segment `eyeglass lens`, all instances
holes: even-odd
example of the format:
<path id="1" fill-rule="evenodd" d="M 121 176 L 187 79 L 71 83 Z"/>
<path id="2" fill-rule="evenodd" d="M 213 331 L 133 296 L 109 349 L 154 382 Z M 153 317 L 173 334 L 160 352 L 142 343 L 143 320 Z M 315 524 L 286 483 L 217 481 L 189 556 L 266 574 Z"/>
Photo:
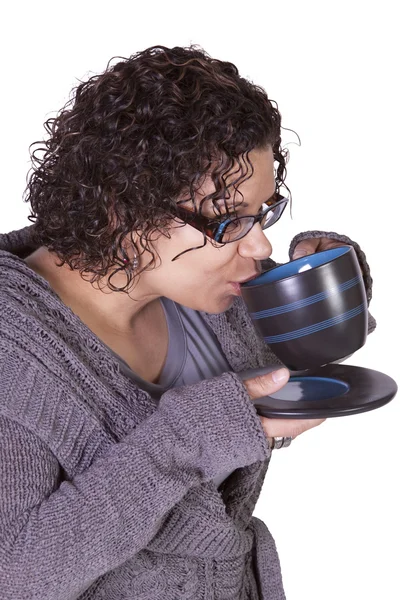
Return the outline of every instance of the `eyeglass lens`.
<path id="1" fill-rule="evenodd" d="M 243 217 L 232 220 L 226 224 L 222 224 L 218 229 L 214 237 L 217 242 L 225 243 L 237 240 L 245 236 L 251 229 L 255 223 L 255 219 L 252 215 L 248 217 Z M 282 214 L 287 202 L 277 203 L 277 206 L 272 207 L 265 214 L 260 222 L 263 231 L 275 223 L 276 223 Z"/>

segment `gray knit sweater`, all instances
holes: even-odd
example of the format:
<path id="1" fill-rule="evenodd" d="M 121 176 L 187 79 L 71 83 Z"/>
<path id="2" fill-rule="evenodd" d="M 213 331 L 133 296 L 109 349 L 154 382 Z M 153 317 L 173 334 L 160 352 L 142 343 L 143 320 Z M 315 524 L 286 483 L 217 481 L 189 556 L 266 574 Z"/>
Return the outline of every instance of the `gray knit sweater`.
<path id="1" fill-rule="evenodd" d="M 271 453 L 259 418 L 236 372 L 278 361 L 256 334 L 240 297 L 224 314 L 204 315 L 221 344 L 232 371 L 215 378 L 165 392 L 157 404 L 120 371 L 119 364 L 111 352 L 58 297 L 45 280 L 30 269 L 22 259 L 34 250 L 30 240 L 32 226 L 0 237 L 0 600 L 285 600 L 275 543 L 263 521 L 251 516 L 263 485 Z M 353 244 L 362 263 L 369 301 L 372 282 L 364 254 L 348 237 L 309 231 L 300 237 L 327 235 Z M 231 469 L 233 473 L 217 488 L 212 478 Z M 370 331 L 376 325 L 370 319 Z"/>

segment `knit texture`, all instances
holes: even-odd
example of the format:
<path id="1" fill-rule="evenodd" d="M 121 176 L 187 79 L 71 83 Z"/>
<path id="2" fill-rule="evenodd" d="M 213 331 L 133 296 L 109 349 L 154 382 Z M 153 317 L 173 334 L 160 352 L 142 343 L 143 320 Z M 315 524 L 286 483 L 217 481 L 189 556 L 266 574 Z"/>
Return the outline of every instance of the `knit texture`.
<path id="1" fill-rule="evenodd" d="M 118 360 L 78 317 L 64 305 L 46 281 L 30 269 L 22 259 L 34 250 L 31 243 L 32 226 L 0 237 L 0 600 L 212 600 L 284 600 L 279 560 L 273 539 L 264 523 L 252 515 L 262 487 L 271 454 L 261 423 L 237 372 L 279 362 L 257 335 L 240 297 L 228 312 L 217 315 L 203 314 L 219 341 L 233 371 L 215 378 L 165 392 L 158 404 L 119 370 Z M 217 488 L 212 478 L 230 469 L 234 472 Z"/>

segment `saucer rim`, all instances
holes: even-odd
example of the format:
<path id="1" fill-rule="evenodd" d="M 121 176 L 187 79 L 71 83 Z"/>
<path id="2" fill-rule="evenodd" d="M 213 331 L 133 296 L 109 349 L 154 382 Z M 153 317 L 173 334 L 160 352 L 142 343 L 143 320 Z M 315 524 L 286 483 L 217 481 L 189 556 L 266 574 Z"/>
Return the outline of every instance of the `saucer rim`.
<path id="1" fill-rule="evenodd" d="M 369 368 L 333 363 L 311 370 L 302 376 L 294 375 L 297 379 L 306 379 L 310 377 L 314 377 L 338 380 L 350 387 L 347 391 L 339 395 L 330 397 L 320 401 L 312 400 L 281 400 L 267 396 L 251 400 L 259 415 L 270 418 L 289 418 L 293 419 L 314 418 L 328 418 L 352 415 L 370 411 L 384 406 L 394 398 L 398 390 L 397 382 L 386 374 Z M 361 380 L 361 384 L 356 383 Z"/>

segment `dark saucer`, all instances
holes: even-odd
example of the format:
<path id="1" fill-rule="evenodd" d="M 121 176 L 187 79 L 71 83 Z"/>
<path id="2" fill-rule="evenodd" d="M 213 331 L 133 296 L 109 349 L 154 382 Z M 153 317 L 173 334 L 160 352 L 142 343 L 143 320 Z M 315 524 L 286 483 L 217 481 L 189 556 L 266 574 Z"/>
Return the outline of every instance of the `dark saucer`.
<path id="1" fill-rule="evenodd" d="M 285 418 L 323 418 L 344 416 L 369 411 L 380 407 L 388 403 L 397 393 L 397 384 L 392 378 L 385 374 L 374 370 L 355 366 L 331 363 L 324 366 L 291 376 L 287 384 L 276 393 L 252 401 L 258 413 L 264 417 Z M 242 380 L 275 370 L 278 366 L 274 365 L 239 373 Z"/>

